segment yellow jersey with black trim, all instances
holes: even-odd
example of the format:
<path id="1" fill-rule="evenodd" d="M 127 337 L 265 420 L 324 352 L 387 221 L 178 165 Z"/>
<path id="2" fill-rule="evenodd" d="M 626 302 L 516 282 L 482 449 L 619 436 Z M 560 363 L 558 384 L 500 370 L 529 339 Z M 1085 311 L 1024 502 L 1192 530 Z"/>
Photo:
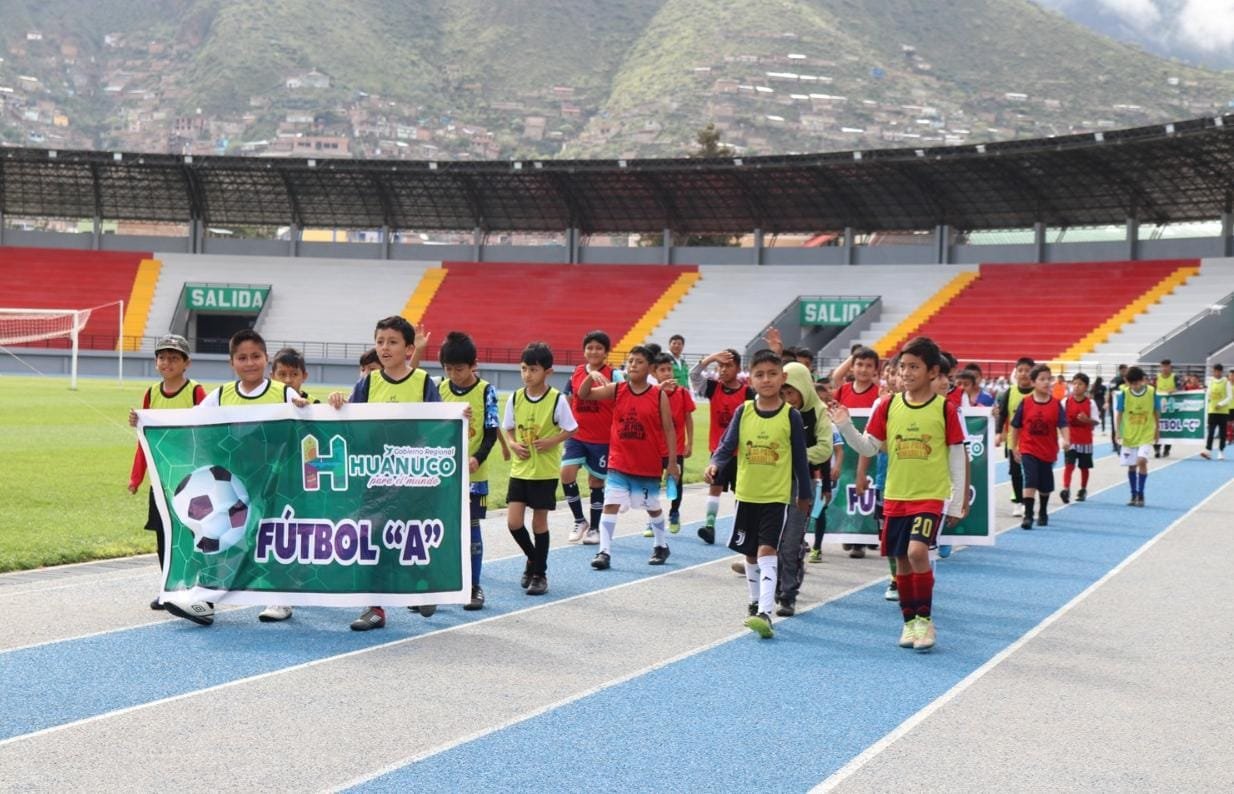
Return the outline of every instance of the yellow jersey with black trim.
<path id="1" fill-rule="evenodd" d="M 400 403 L 425 402 L 427 374 L 424 370 L 418 368 L 411 371 L 408 376 L 398 381 L 392 381 L 380 370 L 369 372 L 368 395 L 367 403 Z"/>
<path id="2" fill-rule="evenodd" d="M 443 378 L 438 387 L 442 402 L 464 403 L 470 406 L 471 416 L 468 422 L 468 457 L 475 456 L 483 442 L 485 414 L 485 396 L 489 385 L 487 381 L 480 379 L 462 394 L 455 393 L 448 379 Z M 488 480 L 487 470 L 488 458 L 470 475 L 470 482 L 484 482 Z"/>
<path id="3" fill-rule="evenodd" d="M 528 397 L 525 386 L 512 393 L 515 440 L 528 448 L 530 455 L 526 460 L 512 456 L 510 476 L 526 480 L 545 480 L 558 478 L 561 465 L 562 445 L 558 444 L 545 451 L 536 450 L 533 445 L 536 440 L 552 437 L 563 431 L 556 421 L 557 401 L 563 396 L 556 388 L 550 387 L 541 398 L 533 400 Z"/>
<path id="4" fill-rule="evenodd" d="M 244 395 L 239 389 L 239 381 L 224 384 L 218 388 L 220 406 L 245 406 L 263 404 L 281 404 L 287 402 L 286 395 L 287 387 L 284 383 L 267 378 L 265 389 L 260 394 L 249 396 Z"/>
<path id="5" fill-rule="evenodd" d="M 194 395 L 199 385 L 196 381 L 189 379 L 178 391 L 171 395 L 167 395 L 163 391 L 161 382 L 153 384 L 147 391 L 146 401 L 150 409 L 160 409 L 191 408 L 195 406 Z"/>
<path id="6" fill-rule="evenodd" d="M 1136 395 L 1129 386 L 1124 386 L 1121 394 L 1122 408 L 1120 415 L 1119 440 L 1124 447 L 1133 448 L 1154 443 L 1157 430 L 1154 417 L 1157 406 L 1157 399 L 1154 387 L 1145 385 L 1143 392 Z"/>
<path id="7" fill-rule="evenodd" d="M 761 504 L 788 504 L 791 500 L 793 481 L 792 433 L 789 404 L 783 402 L 772 416 L 762 416 L 751 399 L 743 404 L 739 423 L 736 455 L 737 467 L 735 496 L 739 502 Z"/>
<path id="8" fill-rule="evenodd" d="M 947 440 L 946 401 L 937 395 L 921 405 L 910 404 L 901 392 L 891 398 L 887 413 L 885 441 L 888 457 L 885 491 L 886 499 L 899 501 L 948 500 L 952 491 Z"/>

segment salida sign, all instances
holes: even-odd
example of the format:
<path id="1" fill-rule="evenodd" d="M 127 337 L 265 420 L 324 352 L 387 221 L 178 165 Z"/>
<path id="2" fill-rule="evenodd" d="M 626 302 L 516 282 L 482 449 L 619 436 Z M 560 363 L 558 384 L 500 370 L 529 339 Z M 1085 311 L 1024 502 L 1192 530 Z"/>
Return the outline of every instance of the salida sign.
<path id="1" fill-rule="evenodd" d="M 799 301 L 801 325 L 838 326 L 846 326 L 852 322 L 870 306 L 874 299 L 860 298 L 804 298 Z"/>
<path id="2" fill-rule="evenodd" d="M 184 292 L 186 309 L 201 313 L 248 314 L 259 314 L 266 303 L 270 290 L 270 285 L 210 284 L 190 284 L 185 284 Z"/>

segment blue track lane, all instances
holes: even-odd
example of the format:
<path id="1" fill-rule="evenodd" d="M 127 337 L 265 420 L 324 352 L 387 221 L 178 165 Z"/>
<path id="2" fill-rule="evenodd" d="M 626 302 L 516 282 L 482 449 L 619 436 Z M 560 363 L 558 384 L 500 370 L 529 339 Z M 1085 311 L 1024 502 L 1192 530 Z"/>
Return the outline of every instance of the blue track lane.
<path id="1" fill-rule="evenodd" d="M 0 740 L 241 679 L 481 619 L 504 614 L 633 581 L 651 578 L 732 554 L 723 545 L 705 546 L 696 536 L 697 521 L 669 540 L 672 554 L 667 565 L 657 568 L 645 564 L 653 542 L 638 535 L 615 539 L 612 570 L 596 572 L 587 565 L 597 546 L 554 547 L 549 557 L 549 594 L 531 598 L 516 586 L 525 564 L 522 556 L 484 564 L 482 580 L 488 599 L 484 611 L 468 614 L 458 606 L 444 607 L 428 620 L 401 608 L 388 609 L 388 628 L 361 633 L 350 631 L 347 624 L 362 610 L 296 607 L 293 619 L 282 624 L 259 624 L 255 607 L 218 613 L 213 627 L 205 628 L 177 620 L 0 653 Z M 516 549 L 512 539 L 489 544 L 489 554 L 507 554 Z M 720 538 L 726 537 L 732 522 L 730 517 L 718 520 Z M 623 527 L 640 520 L 632 516 L 622 520 Z"/>
<path id="2" fill-rule="evenodd" d="M 1230 479 L 1231 467 L 1186 460 L 1149 476 L 1146 491 L 1149 508 L 1126 508 L 1127 487 L 1115 487 L 1082 504 L 1056 510 L 1048 528 L 1027 532 L 1016 529 L 1001 536 L 997 547 L 974 547 L 940 563 L 935 601 L 940 643 L 931 655 L 898 649 L 899 612 L 882 599 L 881 583 L 777 624 L 777 638 L 763 642 L 750 634 L 399 769 L 356 787 L 364 791 L 457 791 L 463 780 L 469 792 L 517 790 L 672 791 L 727 790 L 804 791 L 816 785 L 1056 611 Z"/>

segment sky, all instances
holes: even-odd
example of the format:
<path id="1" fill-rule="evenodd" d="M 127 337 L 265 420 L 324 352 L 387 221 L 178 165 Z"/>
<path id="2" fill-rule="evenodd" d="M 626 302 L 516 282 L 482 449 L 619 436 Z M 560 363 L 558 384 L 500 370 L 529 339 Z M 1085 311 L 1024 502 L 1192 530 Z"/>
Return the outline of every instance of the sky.
<path id="1" fill-rule="evenodd" d="M 1034 0 L 1042 6 L 1058 9 L 1074 19 L 1097 28 L 1112 36 L 1141 43 L 1155 51 L 1219 66 L 1234 67 L 1234 0 Z"/>

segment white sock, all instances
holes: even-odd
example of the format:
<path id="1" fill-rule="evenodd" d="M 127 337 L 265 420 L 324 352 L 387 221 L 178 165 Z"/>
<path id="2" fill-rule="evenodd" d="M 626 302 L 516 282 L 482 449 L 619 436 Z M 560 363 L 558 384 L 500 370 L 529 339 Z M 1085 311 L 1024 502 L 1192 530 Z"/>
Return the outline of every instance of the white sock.
<path id="1" fill-rule="evenodd" d="M 718 495 L 714 496 L 708 495 L 705 503 L 706 513 L 706 521 L 708 526 L 714 526 L 716 517 L 719 510 L 720 498 Z"/>
<path id="2" fill-rule="evenodd" d="M 759 567 L 757 563 L 751 563 L 746 561 L 745 566 L 750 602 L 755 602 L 759 601 L 760 591 L 759 576 Z"/>
<path id="3" fill-rule="evenodd" d="M 660 516 L 650 517 L 650 525 L 653 531 L 654 537 L 654 543 L 656 547 L 667 547 L 668 545 L 665 522 L 665 516 L 662 511 Z"/>
<path id="4" fill-rule="evenodd" d="M 773 609 L 778 577 L 778 557 L 774 555 L 758 556 L 758 568 L 760 573 L 758 607 L 759 613 L 770 614 Z"/>
<path id="5" fill-rule="evenodd" d="M 617 515 L 603 514 L 600 521 L 600 544 L 599 551 L 605 553 L 611 554 L 611 547 L 617 522 Z"/>

